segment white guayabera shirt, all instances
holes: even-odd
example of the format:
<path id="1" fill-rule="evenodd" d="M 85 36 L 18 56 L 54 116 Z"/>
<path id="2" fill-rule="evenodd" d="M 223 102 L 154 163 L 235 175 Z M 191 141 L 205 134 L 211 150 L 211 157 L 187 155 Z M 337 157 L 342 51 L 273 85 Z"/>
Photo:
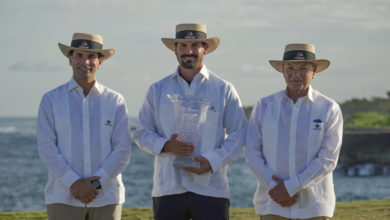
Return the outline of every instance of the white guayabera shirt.
<path id="1" fill-rule="evenodd" d="M 246 142 L 246 154 L 247 162 L 257 178 L 259 182 L 254 198 L 255 212 L 261 215 L 273 214 L 290 218 L 309 218 L 319 216 L 333 216 L 335 205 L 335 198 L 332 171 L 336 168 L 342 140 L 343 124 L 342 114 L 338 104 L 310 87 L 307 96 L 299 98 L 295 104 L 286 94 L 286 91 L 281 91 L 260 100 L 252 111 L 248 127 Z M 271 179 L 273 175 L 283 180 L 290 197 L 298 193 L 298 201 L 292 207 L 282 207 L 273 201 L 267 192 L 278 184 Z"/>
<path id="2" fill-rule="evenodd" d="M 230 198 L 227 176 L 227 163 L 238 158 L 242 149 L 246 134 L 247 122 L 238 96 L 232 84 L 223 80 L 203 66 L 200 72 L 195 76 L 190 85 L 180 76 L 178 71 L 164 78 L 150 87 L 139 113 L 137 129 L 134 133 L 134 138 L 140 148 L 155 155 L 154 170 L 154 182 L 152 194 L 153 197 L 182 193 L 190 191 L 202 195 L 224 198 Z M 193 127 L 201 130 L 189 132 L 185 128 L 184 133 L 191 133 L 197 136 L 188 139 L 196 140 L 195 151 L 197 155 L 207 158 L 211 165 L 212 170 L 200 175 L 183 170 L 174 166 L 176 156 L 170 153 L 161 152 L 166 141 L 176 132 L 178 127 L 182 128 L 187 126 L 178 126 L 176 120 L 181 117 L 175 117 L 175 112 L 179 112 L 175 106 L 179 101 L 187 100 L 197 100 L 194 108 L 189 110 L 185 107 L 188 117 L 188 123 L 194 123 L 189 114 L 198 110 L 204 113 L 205 119 L 200 112 L 200 116 L 193 115 L 204 125 Z"/>
<path id="3" fill-rule="evenodd" d="M 96 82 L 88 95 L 84 96 L 82 89 L 73 78 L 69 82 L 60 86 L 44 95 L 40 104 L 37 127 L 39 156 L 49 170 L 48 181 L 45 188 L 45 196 L 46 204 L 57 203 L 62 203 L 74 206 L 85 206 L 71 195 L 70 187 L 76 180 L 93 176 L 99 176 L 102 187 L 98 195 L 88 206 L 97 207 L 112 204 L 122 204 L 125 200 L 125 193 L 121 173 L 128 164 L 130 159 L 131 143 L 131 138 L 129 120 L 124 98 L 118 93 Z"/>

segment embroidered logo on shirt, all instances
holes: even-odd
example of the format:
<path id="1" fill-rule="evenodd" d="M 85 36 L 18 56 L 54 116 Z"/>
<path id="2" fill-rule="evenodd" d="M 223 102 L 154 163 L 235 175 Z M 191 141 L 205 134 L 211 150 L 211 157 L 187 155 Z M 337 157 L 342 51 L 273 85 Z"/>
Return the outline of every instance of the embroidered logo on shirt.
<path id="1" fill-rule="evenodd" d="M 105 125 L 110 126 L 112 126 L 112 122 L 110 120 L 106 120 L 106 121 Z"/>
<path id="2" fill-rule="evenodd" d="M 316 130 L 321 130 L 322 128 L 322 120 L 320 119 L 315 119 L 314 121 L 313 119 L 314 125 L 313 129 Z"/>
<path id="3" fill-rule="evenodd" d="M 216 112 L 216 110 L 214 106 L 211 106 L 210 109 L 210 111 Z"/>

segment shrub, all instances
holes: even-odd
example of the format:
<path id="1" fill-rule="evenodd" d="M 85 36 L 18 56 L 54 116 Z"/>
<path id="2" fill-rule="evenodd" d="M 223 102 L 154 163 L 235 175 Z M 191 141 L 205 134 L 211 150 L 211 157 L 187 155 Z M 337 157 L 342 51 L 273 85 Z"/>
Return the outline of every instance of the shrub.
<path id="1" fill-rule="evenodd" d="M 361 112 L 353 114 L 353 115 L 346 120 L 346 124 L 347 126 L 360 127 L 383 127 L 390 126 L 390 116 L 388 115 L 383 115 L 373 111 L 369 111 L 371 112 Z"/>

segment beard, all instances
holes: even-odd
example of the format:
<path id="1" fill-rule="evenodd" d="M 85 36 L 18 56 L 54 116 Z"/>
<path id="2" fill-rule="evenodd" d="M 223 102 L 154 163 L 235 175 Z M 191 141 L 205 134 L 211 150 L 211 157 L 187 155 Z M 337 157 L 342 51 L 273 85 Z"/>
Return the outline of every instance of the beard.
<path id="1" fill-rule="evenodd" d="M 197 55 L 193 54 L 191 55 L 182 55 L 178 60 L 180 64 L 183 68 L 190 69 L 194 69 L 198 67 L 200 62 L 200 60 L 199 60 Z M 186 57 L 193 57 L 194 59 L 192 60 L 184 61 Z"/>

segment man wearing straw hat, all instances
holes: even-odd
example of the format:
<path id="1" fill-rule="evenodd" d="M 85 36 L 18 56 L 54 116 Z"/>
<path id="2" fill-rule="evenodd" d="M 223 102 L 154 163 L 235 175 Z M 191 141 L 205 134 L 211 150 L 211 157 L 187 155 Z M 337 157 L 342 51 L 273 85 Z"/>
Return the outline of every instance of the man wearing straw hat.
<path id="1" fill-rule="evenodd" d="M 256 213 L 260 215 L 260 219 L 265 220 L 300 219 L 328 219 L 332 217 L 335 209 L 335 198 L 332 173 L 337 164 L 342 140 L 343 122 L 341 111 L 337 103 L 311 87 L 311 82 L 317 73 L 326 69 L 331 62 L 324 59 L 316 59 L 314 45 L 308 44 L 288 44 L 285 48 L 284 56 L 282 61 L 270 60 L 270 64 L 279 72 L 283 74 L 286 84 L 286 89 L 261 99 L 254 108 L 251 115 L 246 138 L 246 154 L 247 162 L 257 178 L 258 186 L 253 199 Z"/>
<path id="2" fill-rule="evenodd" d="M 206 38 L 206 26 L 202 24 L 178 24 L 176 28 L 176 38 L 162 38 L 162 42 L 176 55 L 179 65 L 174 73 L 153 84 L 149 89 L 142 107 L 139 112 L 137 129 L 134 133 L 135 142 L 144 150 L 155 155 L 154 170 L 154 181 L 152 194 L 154 215 L 155 219 L 171 219 L 182 220 L 191 218 L 195 220 L 210 219 L 229 219 L 229 192 L 227 176 L 227 163 L 236 159 L 240 154 L 245 138 L 247 122 L 237 93 L 232 84 L 222 79 L 207 68 L 203 60 L 204 55 L 211 53 L 218 47 L 219 37 Z"/>
<path id="3" fill-rule="evenodd" d="M 128 116 L 124 98 L 118 93 L 104 86 L 96 81 L 96 72 L 105 60 L 114 54 L 114 49 L 103 49 L 103 41 L 101 36 L 96 34 L 74 33 L 70 46 L 59 43 L 59 47 L 62 53 L 68 58 L 73 70 L 73 76 L 70 81 L 45 94 L 41 101 L 38 117 L 38 147 L 40 158 L 49 170 L 48 181 L 45 188 L 45 197 L 49 219 L 120 219 L 122 206 L 125 199 L 125 190 L 121 177 L 121 173 L 129 162 L 131 147 L 131 139 Z"/>

